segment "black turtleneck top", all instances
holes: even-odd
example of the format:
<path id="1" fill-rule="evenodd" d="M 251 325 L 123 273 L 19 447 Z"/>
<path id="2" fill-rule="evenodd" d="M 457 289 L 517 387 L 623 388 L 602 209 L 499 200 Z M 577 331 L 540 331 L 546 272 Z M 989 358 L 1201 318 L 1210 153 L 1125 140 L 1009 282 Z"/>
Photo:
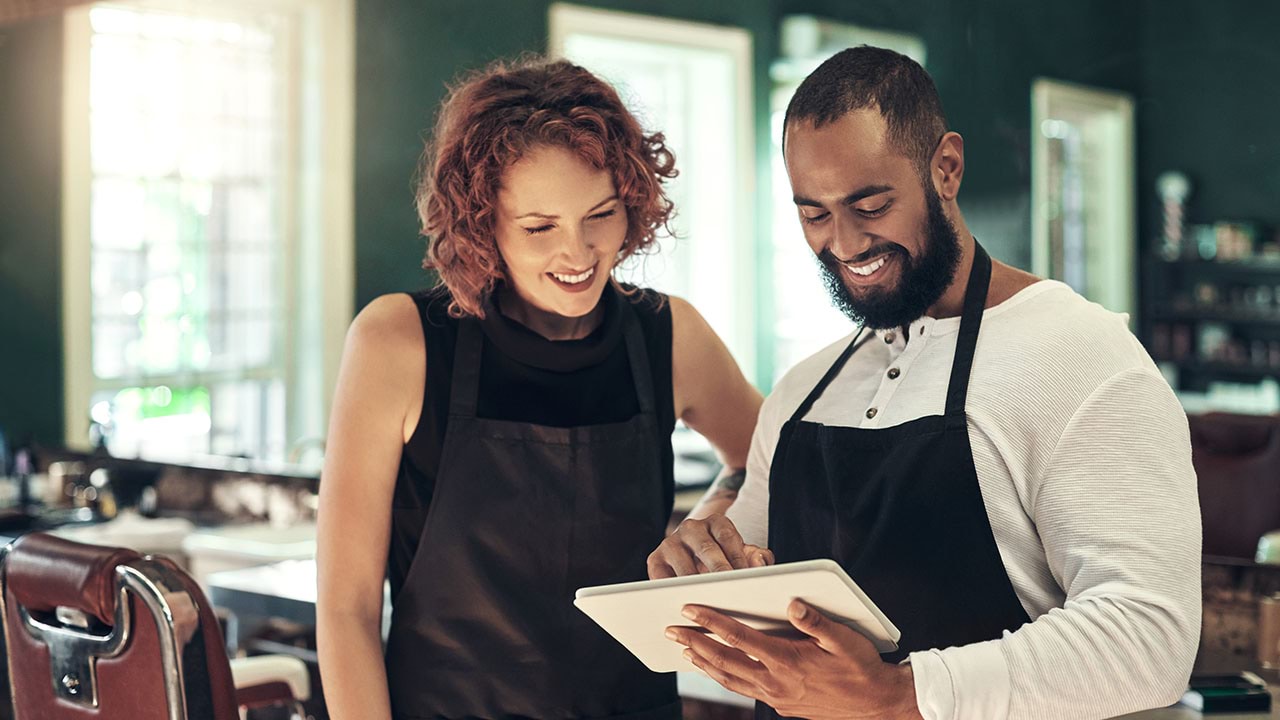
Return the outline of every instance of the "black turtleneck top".
<path id="1" fill-rule="evenodd" d="M 551 341 L 502 314 L 492 301 L 486 304 L 486 316 L 481 322 L 484 333 L 477 415 L 482 418 L 564 427 L 612 423 L 626 420 L 640 412 L 622 332 L 620 303 L 630 303 L 638 320 L 650 361 L 661 440 L 659 451 L 670 505 L 673 459 L 670 437 L 675 425 L 672 379 L 672 331 L 670 305 L 657 291 L 629 288 L 622 294 L 609 285 L 600 299 L 604 309 L 601 325 L 583 339 Z M 424 334 L 426 357 L 426 380 L 423 406 L 417 427 L 403 449 L 393 502 L 393 525 L 387 566 L 394 599 L 408 572 L 430 504 L 447 429 L 455 350 L 459 321 L 447 313 L 452 296 L 442 287 L 410 294 L 418 307 Z"/>

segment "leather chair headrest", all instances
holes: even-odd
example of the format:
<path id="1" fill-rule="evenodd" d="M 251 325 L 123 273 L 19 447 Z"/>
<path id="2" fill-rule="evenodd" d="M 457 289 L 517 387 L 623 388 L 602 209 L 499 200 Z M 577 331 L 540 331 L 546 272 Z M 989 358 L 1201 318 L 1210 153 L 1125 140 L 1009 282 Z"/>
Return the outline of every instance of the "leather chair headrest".
<path id="1" fill-rule="evenodd" d="M 141 560 L 141 554 L 131 549 L 83 544 L 44 533 L 31 533 L 18 539 L 11 549 L 6 564 L 6 584 L 11 597 L 29 611 L 49 612 L 60 606 L 75 608 L 95 617 L 105 625 L 114 625 L 117 600 L 114 569 L 119 565 Z"/>

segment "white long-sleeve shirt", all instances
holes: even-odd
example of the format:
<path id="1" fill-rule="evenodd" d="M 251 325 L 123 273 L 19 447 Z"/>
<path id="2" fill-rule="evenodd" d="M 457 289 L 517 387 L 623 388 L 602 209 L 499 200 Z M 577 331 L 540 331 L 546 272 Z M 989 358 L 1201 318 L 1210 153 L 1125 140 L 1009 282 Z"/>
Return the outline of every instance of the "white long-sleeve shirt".
<path id="1" fill-rule="evenodd" d="M 1021 718 L 1102 718 L 1174 703 L 1185 689 L 1200 633 L 1200 515 L 1186 417 L 1173 393 L 1126 324 L 1126 319 L 1084 299 L 1061 282 L 1039 281 L 984 313 L 967 398 L 968 431 L 982 497 L 1003 565 L 1031 623 L 990 642 L 911 653 L 917 699 L 925 720 Z M 855 352 L 804 419 L 832 426 L 884 428 L 943 411 L 960 320 L 923 318 L 912 323 L 907 343 L 900 332 L 881 332 Z M 745 484 L 728 513 L 748 543 L 767 546 L 769 472 L 780 429 L 851 339 L 846 338 L 798 364 L 779 383 L 763 405 L 751 447 Z"/>

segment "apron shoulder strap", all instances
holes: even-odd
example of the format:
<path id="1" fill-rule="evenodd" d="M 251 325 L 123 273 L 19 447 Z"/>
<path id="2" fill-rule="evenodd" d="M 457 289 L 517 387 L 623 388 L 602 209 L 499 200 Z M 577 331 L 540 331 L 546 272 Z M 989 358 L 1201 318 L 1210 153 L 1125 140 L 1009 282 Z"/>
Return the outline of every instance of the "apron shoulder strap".
<path id="1" fill-rule="evenodd" d="M 949 418 L 959 417 L 963 421 L 970 377 L 976 345 L 987 297 L 992 265 L 989 256 L 975 238 L 975 254 L 967 285 L 961 322 L 948 388 L 945 412 Z"/>
<path id="2" fill-rule="evenodd" d="M 476 416 L 478 403 L 480 367 L 483 345 L 483 332 L 479 320 L 469 317 L 459 321 L 456 347 L 452 372 L 449 417 L 461 417 L 472 418 Z"/>
<path id="3" fill-rule="evenodd" d="M 629 298 L 620 297 L 617 306 L 622 318 L 624 340 L 639 408 L 642 414 L 656 415 L 656 393 L 646 343 L 635 311 Z"/>

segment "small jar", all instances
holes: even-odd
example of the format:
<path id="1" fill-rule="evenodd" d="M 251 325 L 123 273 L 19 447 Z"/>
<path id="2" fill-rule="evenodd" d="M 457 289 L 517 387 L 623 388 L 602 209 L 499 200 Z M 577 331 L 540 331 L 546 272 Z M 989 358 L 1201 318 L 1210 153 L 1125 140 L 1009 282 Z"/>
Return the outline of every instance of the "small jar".
<path id="1" fill-rule="evenodd" d="M 1273 669 L 1280 669 L 1280 592 L 1259 599 L 1258 612 L 1258 635 L 1257 658 L 1259 662 L 1264 668 Z"/>

